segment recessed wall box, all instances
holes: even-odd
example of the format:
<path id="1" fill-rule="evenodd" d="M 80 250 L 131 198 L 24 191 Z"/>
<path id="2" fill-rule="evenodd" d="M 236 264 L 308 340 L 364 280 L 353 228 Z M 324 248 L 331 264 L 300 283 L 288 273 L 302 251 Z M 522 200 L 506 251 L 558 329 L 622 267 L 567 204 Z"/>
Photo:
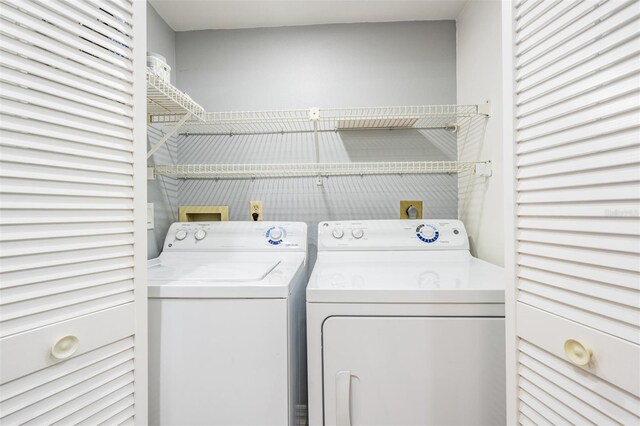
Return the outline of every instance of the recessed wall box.
<path id="1" fill-rule="evenodd" d="M 179 218 L 180 222 L 189 222 L 212 221 L 229 221 L 229 206 L 180 206 L 179 211 Z"/>
<path id="2" fill-rule="evenodd" d="M 400 203 L 400 219 L 423 219 L 422 212 L 423 208 L 423 204 L 421 200 L 401 200 Z"/>

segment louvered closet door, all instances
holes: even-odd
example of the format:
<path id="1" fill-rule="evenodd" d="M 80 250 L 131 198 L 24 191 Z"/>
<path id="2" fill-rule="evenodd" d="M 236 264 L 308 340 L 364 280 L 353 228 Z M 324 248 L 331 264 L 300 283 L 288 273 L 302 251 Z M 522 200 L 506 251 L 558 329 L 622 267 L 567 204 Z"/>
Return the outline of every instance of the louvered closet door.
<path id="1" fill-rule="evenodd" d="M 520 0 L 513 4 L 514 35 L 516 190 L 516 298 L 518 421 L 522 424 L 640 424 L 640 71 L 640 2 L 618 0 L 582 1 Z M 592 352 L 590 360 L 583 348 Z"/>
<path id="2" fill-rule="evenodd" d="M 146 105 L 139 88 L 144 88 L 144 40 L 133 39 L 145 31 L 144 6 L 129 0 L 0 0 L 0 357 L 0 423 L 4 425 L 23 424 L 117 424 L 146 419 L 145 346 L 144 323 L 146 228 L 139 206 L 145 206 L 144 167 L 144 142 L 134 149 L 134 141 L 143 125 Z"/>

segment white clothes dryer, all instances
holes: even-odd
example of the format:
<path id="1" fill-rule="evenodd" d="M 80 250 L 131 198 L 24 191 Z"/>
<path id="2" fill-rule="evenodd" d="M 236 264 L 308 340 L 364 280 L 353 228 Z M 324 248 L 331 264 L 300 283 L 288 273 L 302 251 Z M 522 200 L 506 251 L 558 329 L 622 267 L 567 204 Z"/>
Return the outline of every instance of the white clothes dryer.
<path id="1" fill-rule="evenodd" d="M 307 314 L 309 417 L 311 426 L 328 425 L 394 425 L 505 425 L 504 275 L 503 269 L 471 256 L 465 226 L 458 220 L 390 220 L 386 221 L 349 221 L 320 223 L 318 233 L 318 257 L 307 288 Z"/>
<path id="2" fill-rule="evenodd" d="M 305 223 L 243 222 L 184 222 L 171 224 L 161 256 L 149 261 L 149 343 L 150 423 L 158 425 L 295 425 L 297 406 L 303 404 L 306 398 L 304 290 L 306 282 L 306 262 L 307 230 Z"/>

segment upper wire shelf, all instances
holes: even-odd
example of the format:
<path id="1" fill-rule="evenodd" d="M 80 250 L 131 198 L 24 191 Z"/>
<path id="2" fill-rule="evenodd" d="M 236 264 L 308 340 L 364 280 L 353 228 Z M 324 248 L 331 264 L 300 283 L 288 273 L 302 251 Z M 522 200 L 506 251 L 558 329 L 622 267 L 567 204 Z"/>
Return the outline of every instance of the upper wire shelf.
<path id="1" fill-rule="evenodd" d="M 179 126 L 179 133 L 189 135 L 247 135 L 330 132 L 355 130 L 408 129 L 443 129 L 454 131 L 466 120 L 488 116 L 488 105 L 421 105 L 413 106 L 347 108 L 318 108 L 287 110 L 263 111 L 215 112 L 204 113 L 200 119 L 190 119 Z M 160 114 L 151 117 L 151 123 L 174 126 L 184 118 L 181 114 Z"/>
<path id="2" fill-rule="evenodd" d="M 175 116 L 179 117 L 178 122 L 185 114 L 191 114 L 190 118 L 195 121 L 199 121 L 203 119 L 205 114 L 205 109 L 191 99 L 188 95 L 182 92 L 149 69 L 148 68 L 146 73 L 147 87 L 147 114 L 151 117 L 149 121 L 154 122 L 154 117 L 161 116 Z"/>

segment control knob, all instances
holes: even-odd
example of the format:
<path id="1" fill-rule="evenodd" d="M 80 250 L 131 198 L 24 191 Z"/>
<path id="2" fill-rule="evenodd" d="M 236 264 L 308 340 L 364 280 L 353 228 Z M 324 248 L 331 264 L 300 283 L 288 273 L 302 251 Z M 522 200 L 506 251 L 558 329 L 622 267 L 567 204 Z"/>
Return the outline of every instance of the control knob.
<path id="1" fill-rule="evenodd" d="M 272 240 L 279 240 L 282 238 L 283 234 L 282 230 L 278 229 L 279 228 L 275 228 L 271 230 L 269 234 Z"/>
<path id="2" fill-rule="evenodd" d="M 195 232 L 194 236 L 196 240 L 201 240 L 205 238 L 207 234 L 205 230 L 201 229 L 199 229 Z"/>
<path id="3" fill-rule="evenodd" d="M 436 232 L 436 230 L 430 226 L 423 226 L 420 231 L 420 232 L 425 238 L 430 239 L 434 237 Z"/>
<path id="4" fill-rule="evenodd" d="M 364 231 L 363 230 L 359 228 L 356 228 L 352 230 L 352 234 L 353 238 L 357 239 L 361 239 L 364 235 Z"/>
<path id="5" fill-rule="evenodd" d="M 175 239 L 180 241 L 186 238 L 187 234 L 188 233 L 184 230 L 178 230 L 175 234 Z"/>
<path id="6" fill-rule="evenodd" d="M 343 237 L 344 233 L 344 231 L 340 228 L 334 228 L 332 232 L 333 237 L 337 239 L 341 239 Z"/>

